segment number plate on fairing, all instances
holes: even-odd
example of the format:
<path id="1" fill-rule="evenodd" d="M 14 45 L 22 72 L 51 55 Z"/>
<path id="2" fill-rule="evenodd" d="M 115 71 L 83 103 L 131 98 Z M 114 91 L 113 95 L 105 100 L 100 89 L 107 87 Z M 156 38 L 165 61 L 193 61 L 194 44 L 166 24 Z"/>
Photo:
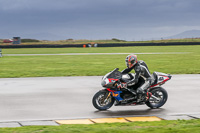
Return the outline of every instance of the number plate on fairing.
<path id="1" fill-rule="evenodd" d="M 164 83 L 163 82 L 169 79 L 169 77 L 165 76 L 158 76 L 158 84 L 160 83 Z"/>

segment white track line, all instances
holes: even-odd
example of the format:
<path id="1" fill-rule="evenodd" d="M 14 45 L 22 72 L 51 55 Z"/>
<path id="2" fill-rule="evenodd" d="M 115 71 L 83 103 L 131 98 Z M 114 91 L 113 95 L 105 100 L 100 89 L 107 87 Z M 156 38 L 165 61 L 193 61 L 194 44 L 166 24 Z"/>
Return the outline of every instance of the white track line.
<path id="1" fill-rule="evenodd" d="M 192 52 L 156 52 L 154 53 L 68 53 L 54 54 L 3 54 L 3 56 L 48 56 L 63 55 L 122 55 L 127 54 L 125 55 L 132 54 L 137 54 L 135 55 L 140 54 L 188 54 Z"/>

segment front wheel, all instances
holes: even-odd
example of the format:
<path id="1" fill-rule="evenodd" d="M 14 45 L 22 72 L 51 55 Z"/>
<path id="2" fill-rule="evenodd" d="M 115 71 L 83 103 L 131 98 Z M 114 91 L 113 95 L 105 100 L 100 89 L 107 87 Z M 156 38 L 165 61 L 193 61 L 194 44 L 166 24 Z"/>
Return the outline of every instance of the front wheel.
<path id="1" fill-rule="evenodd" d="M 94 95 L 94 96 L 92 100 L 93 104 L 94 107 L 99 110 L 106 110 L 110 108 L 114 103 L 115 99 L 111 96 L 110 92 L 109 92 L 106 90 L 102 90 L 98 92 Z"/>
<path id="2" fill-rule="evenodd" d="M 158 108 L 162 106 L 166 103 L 168 96 L 167 92 L 164 88 L 160 87 L 156 87 L 158 88 L 154 88 L 149 91 L 151 94 L 152 92 L 152 95 L 146 103 L 147 106 L 153 109 L 154 108 Z"/>

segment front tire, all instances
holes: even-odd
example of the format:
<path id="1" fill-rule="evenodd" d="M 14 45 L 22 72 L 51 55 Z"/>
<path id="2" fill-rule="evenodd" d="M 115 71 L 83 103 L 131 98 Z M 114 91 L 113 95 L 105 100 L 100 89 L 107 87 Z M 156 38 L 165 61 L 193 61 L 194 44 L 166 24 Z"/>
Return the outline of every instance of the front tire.
<path id="1" fill-rule="evenodd" d="M 114 104 L 115 100 L 110 94 L 108 98 L 107 97 L 110 92 L 109 92 L 106 90 L 102 90 L 98 92 L 94 95 L 94 96 L 92 100 L 93 105 L 96 109 L 101 110 L 106 110 L 110 108 Z"/>
<path id="2" fill-rule="evenodd" d="M 148 92 L 152 93 L 152 95 L 146 103 L 147 106 L 153 109 L 155 108 L 159 108 L 165 104 L 168 98 L 168 96 L 167 92 L 164 88 L 160 87 L 157 87 L 152 89 Z"/>

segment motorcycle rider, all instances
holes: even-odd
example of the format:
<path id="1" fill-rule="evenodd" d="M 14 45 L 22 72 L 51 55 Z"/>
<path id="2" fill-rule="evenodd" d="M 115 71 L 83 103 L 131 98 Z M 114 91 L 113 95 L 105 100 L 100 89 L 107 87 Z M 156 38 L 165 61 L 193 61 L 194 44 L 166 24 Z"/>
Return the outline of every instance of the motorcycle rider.
<path id="1" fill-rule="evenodd" d="M 152 77 L 147 66 L 145 62 L 143 61 L 139 61 L 137 60 L 137 56 L 135 55 L 128 55 L 125 60 L 125 62 L 127 66 L 127 68 L 122 71 L 122 74 L 127 74 L 133 70 L 134 68 L 135 73 L 135 77 L 131 80 L 125 83 L 122 83 L 118 86 L 122 88 L 127 88 L 127 86 L 131 86 L 136 84 L 136 82 L 137 84 L 140 77 L 142 77 L 143 78 L 145 82 L 139 87 L 138 86 L 136 93 L 137 91 L 137 96 L 139 100 L 140 100 L 143 95 L 147 95 L 144 93 L 146 93 L 146 89 L 151 85 L 154 80 L 153 75 Z M 132 91 L 134 90 L 130 89 L 128 90 Z"/>

